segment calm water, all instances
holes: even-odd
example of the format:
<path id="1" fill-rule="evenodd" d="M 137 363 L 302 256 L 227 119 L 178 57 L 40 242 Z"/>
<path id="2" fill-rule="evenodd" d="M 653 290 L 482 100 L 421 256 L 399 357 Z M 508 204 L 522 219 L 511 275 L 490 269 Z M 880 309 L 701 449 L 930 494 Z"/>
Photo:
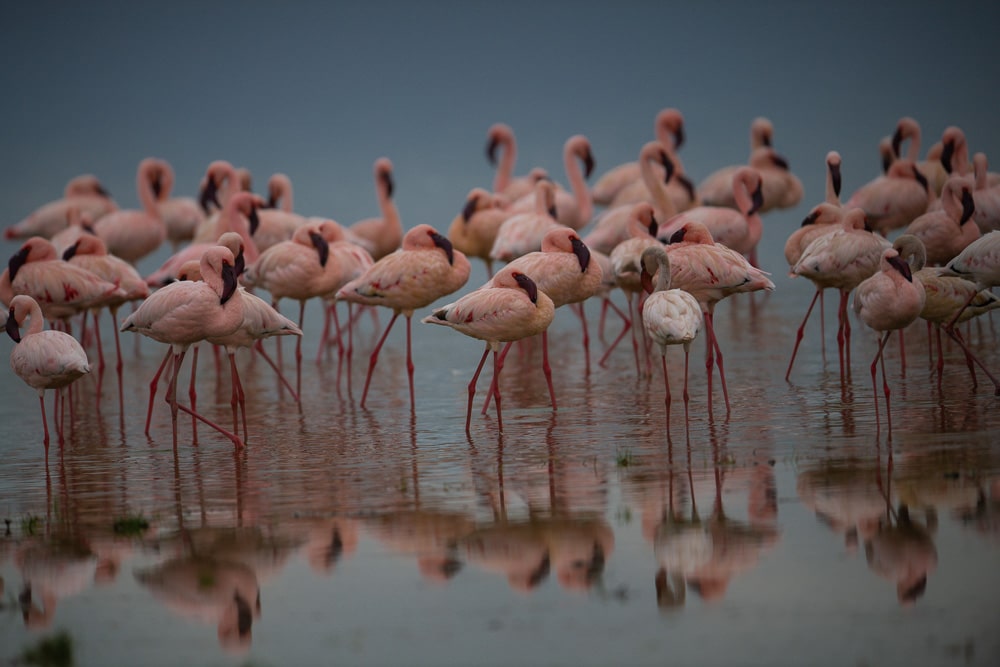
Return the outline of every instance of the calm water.
<path id="1" fill-rule="evenodd" d="M 202 426 L 193 446 L 189 420 L 182 420 L 182 443 L 173 451 L 167 407 L 158 400 L 151 437 L 142 435 L 147 382 L 160 358 L 159 346 L 127 337 L 126 417 L 118 416 L 114 372 L 105 377 L 101 413 L 94 412 L 95 377 L 80 381 L 74 402 L 76 419 L 64 447 L 53 446 L 45 468 L 35 395 L 10 377 L 3 394 L 4 458 L 0 479 L 9 531 L 0 541 L 4 586 L 0 643 L 5 658 L 61 628 L 71 634 L 81 664 L 663 664 L 993 664 L 1000 651 L 995 632 L 1000 471 L 998 401 L 986 387 L 972 390 L 961 358 L 951 349 L 940 390 L 929 365 L 922 326 L 908 330 L 905 380 L 894 347 L 890 356 L 894 431 L 876 431 L 867 366 L 876 338 L 861 326 L 855 328 L 853 381 L 841 388 L 833 344 L 824 363 L 818 337 L 807 335 L 790 384 L 782 380 L 794 331 L 812 288 L 779 275 L 773 295 L 724 303 L 717 314 L 733 405 L 727 420 L 717 387 L 714 418 L 707 417 L 702 343 L 693 346 L 691 420 L 686 431 L 681 402 L 675 400 L 669 431 L 665 424 L 661 373 L 637 381 L 630 349 L 623 345 L 586 376 L 575 316 L 559 312 L 553 350 L 559 412 L 550 411 L 537 348 L 511 355 L 503 376 L 505 432 L 498 437 L 493 416 L 474 415 L 471 438 L 464 435 L 465 388 L 482 348 L 448 330 L 415 325 L 417 414 L 409 414 L 401 327 L 392 334 L 375 376 L 368 410 L 358 408 L 370 341 L 353 362 L 351 387 L 336 388 L 336 355 L 317 367 L 318 311 L 308 311 L 302 409 L 293 404 L 262 359 L 241 359 L 251 414 L 250 446 L 241 453 Z M 201 355 L 198 406 L 228 424 L 229 382 L 215 379 L 210 353 Z M 970 332 L 987 364 L 998 365 L 994 329 L 988 319 Z M 150 527 L 134 537 L 114 534 L 114 521 L 142 514 Z M 676 398 L 683 367 L 680 350 L 669 350 Z M 611 315 L 605 338 L 621 328 Z M 30 586 L 30 609 L 17 599 Z M 595 333 L 594 360 L 605 349 Z M 367 318 L 359 332 L 375 331 Z"/>

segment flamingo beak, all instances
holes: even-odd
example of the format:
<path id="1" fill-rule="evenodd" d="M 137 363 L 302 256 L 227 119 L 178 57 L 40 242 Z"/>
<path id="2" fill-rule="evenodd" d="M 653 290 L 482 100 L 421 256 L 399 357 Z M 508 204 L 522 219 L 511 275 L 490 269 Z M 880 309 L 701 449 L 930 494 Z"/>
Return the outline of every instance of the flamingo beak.
<path id="1" fill-rule="evenodd" d="M 815 224 L 815 223 L 819 216 L 819 211 L 813 211 L 808 215 L 804 218 L 800 226 L 805 227 L 809 225 Z"/>
<path id="2" fill-rule="evenodd" d="M 841 168 L 840 164 L 834 164 L 830 166 L 831 178 L 835 194 L 839 197 L 841 192 L 842 180 Z"/>
<path id="3" fill-rule="evenodd" d="M 683 242 L 687 230 L 686 227 L 682 227 L 675 232 L 671 237 L 668 242 L 668 244 L 671 244 Z"/>
<path id="4" fill-rule="evenodd" d="M 15 343 L 19 343 L 21 339 L 19 327 L 15 317 L 14 307 L 11 307 L 9 311 L 8 318 L 5 325 L 5 329 L 7 333 Z"/>
<path id="5" fill-rule="evenodd" d="M 96 189 L 97 194 L 103 197 L 111 199 L 111 194 L 101 184 L 97 184 Z"/>
<path id="6" fill-rule="evenodd" d="M 30 248 L 26 246 L 20 249 L 12 255 L 8 263 L 8 269 L 9 279 L 12 283 L 20 268 L 24 265 L 30 252 Z"/>
<path id="7" fill-rule="evenodd" d="M 921 185 L 927 193 L 930 187 L 926 178 L 918 168 L 914 164 L 913 168 L 913 172 L 915 180 Z"/>
<path id="8" fill-rule="evenodd" d="M 652 275 L 647 272 L 643 265 L 640 271 L 640 280 L 642 288 L 647 294 L 651 294 L 653 291 Z"/>
<path id="9" fill-rule="evenodd" d="M 393 194 L 394 188 L 394 183 L 392 175 L 390 171 L 381 172 L 380 177 L 382 183 L 386 190 L 386 194 L 387 198 L 391 198 Z"/>
<path id="10" fill-rule="evenodd" d="M 763 181 L 759 180 L 757 187 L 752 194 L 752 205 L 747 215 L 754 215 L 760 210 L 764 203 L 762 188 Z"/>
<path id="11" fill-rule="evenodd" d="M 497 158 L 496 151 L 500 141 L 495 137 L 490 137 L 485 150 L 487 158 L 491 166 L 496 166 L 497 162 Z"/>
<path id="12" fill-rule="evenodd" d="M 901 274 L 907 281 L 912 282 L 912 273 L 909 264 L 904 260 L 898 256 L 893 256 L 886 259 L 891 266 Z"/>
<path id="13" fill-rule="evenodd" d="M 659 224 L 655 217 L 656 216 L 651 215 L 650 217 L 649 234 L 655 238 L 657 236 L 659 229 Z"/>
<path id="14" fill-rule="evenodd" d="M 949 140 L 944 144 L 940 158 L 940 161 L 947 174 L 951 174 L 953 170 L 952 160 L 954 156 L 955 148 L 955 144 L 954 140 Z"/>
<path id="15" fill-rule="evenodd" d="M 971 218 L 975 211 L 975 203 L 971 192 L 966 188 L 962 188 L 962 201 L 963 211 L 960 220 L 960 225 L 964 224 Z"/>
<path id="16" fill-rule="evenodd" d="M 151 182 L 151 186 L 155 199 L 159 200 L 163 189 L 161 174 L 157 172 L 154 176 Z"/>
<path id="17" fill-rule="evenodd" d="M 684 128 L 680 124 L 674 133 L 674 150 L 679 149 L 684 143 L 685 139 L 685 135 Z"/>
<path id="18" fill-rule="evenodd" d="M 897 127 L 892 137 L 891 143 L 892 147 L 893 154 L 898 158 L 900 156 L 901 146 L 903 138 L 901 128 Z"/>
<path id="19" fill-rule="evenodd" d="M 532 303 L 537 303 L 537 286 L 531 278 L 525 274 L 518 272 L 511 273 L 511 275 L 522 289 L 524 289 Z"/>
<path id="20" fill-rule="evenodd" d="M 64 252 L 62 257 L 63 261 L 68 261 L 78 252 L 79 241 L 72 245 L 67 248 Z"/>
<path id="21" fill-rule="evenodd" d="M 224 261 L 221 273 L 223 281 L 223 290 L 220 299 L 220 305 L 224 304 L 230 299 L 237 289 L 238 284 L 238 280 L 233 266 L 227 262 Z"/>
<path id="22" fill-rule="evenodd" d="M 472 216 L 478 208 L 478 196 L 471 196 L 466 202 L 462 210 L 462 215 L 464 222 L 468 223 Z"/>
<path id="23" fill-rule="evenodd" d="M 245 271 L 245 261 L 244 248 L 240 245 L 239 251 L 235 259 L 234 270 L 238 279 Z"/>
<path id="24" fill-rule="evenodd" d="M 588 148 L 585 152 L 583 157 L 585 170 L 584 169 L 584 174 L 585 178 L 589 178 L 591 175 L 595 167 L 595 161 L 591 152 Z"/>
<path id="25" fill-rule="evenodd" d="M 310 232 L 309 236 L 314 246 L 317 250 L 319 257 L 319 261 L 321 266 L 325 267 L 329 257 L 329 245 L 325 239 L 317 232 Z"/>
<path id="26" fill-rule="evenodd" d="M 215 181 L 214 177 L 209 176 L 205 184 L 200 193 L 199 200 L 199 204 L 206 215 L 209 211 L 209 204 L 213 204 L 218 208 L 222 209 L 218 199 L 218 185 Z"/>
<path id="27" fill-rule="evenodd" d="M 260 220 L 257 211 L 257 205 L 252 205 L 250 211 L 248 215 L 249 227 L 250 235 L 253 236 L 257 230 L 260 224 Z"/>
<path id="28" fill-rule="evenodd" d="M 433 243 L 444 251 L 448 259 L 449 265 L 453 265 L 454 259 L 454 253 L 453 246 L 449 239 L 436 232 L 433 231 L 429 233 L 433 241 Z"/>
<path id="29" fill-rule="evenodd" d="M 588 247 L 579 238 L 574 236 L 570 239 L 573 252 L 577 257 L 581 268 L 581 273 L 586 272 L 590 259 L 590 252 Z"/>
<path id="30" fill-rule="evenodd" d="M 661 162 L 665 169 L 665 176 L 664 183 L 669 183 L 675 172 L 675 167 L 672 160 L 671 160 L 666 152 L 661 150 L 660 157 Z"/>

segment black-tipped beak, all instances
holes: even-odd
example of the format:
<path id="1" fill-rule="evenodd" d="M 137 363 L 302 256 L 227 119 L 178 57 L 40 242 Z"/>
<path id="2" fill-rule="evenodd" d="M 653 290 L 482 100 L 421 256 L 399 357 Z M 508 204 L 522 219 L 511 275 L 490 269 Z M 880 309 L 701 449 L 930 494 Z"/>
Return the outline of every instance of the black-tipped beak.
<path id="1" fill-rule="evenodd" d="M 908 281 L 912 282 L 912 273 L 909 265 L 905 260 L 898 256 L 893 256 L 886 259 L 891 266 L 901 274 Z"/>
<path id="2" fill-rule="evenodd" d="M 588 148 L 583 156 L 584 164 L 584 177 L 588 179 L 591 175 L 595 167 L 595 161 L 591 152 Z"/>
<path id="3" fill-rule="evenodd" d="M 835 195 L 839 198 L 841 191 L 842 182 L 841 165 L 839 164 L 830 165 L 830 171 L 832 183 Z"/>
<path id="4" fill-rule="evenodd" d="M 891 154 L 886 154 L 882 156 L 882 170 L 883 174 L 887 173 L 891 165 L 894 160 L 894 156 Z"/>
<path id="5" fill-rule="evenodd" d="M 224 262 L 222 267 L 221 276 L 223 280 L 223 290 L 220 299 L 220 305 L 224 304 L 230 299 L 237 289 L 238 284 L 238 280 L 233 266 L 227 262 Z"/>
<path id="6" fill-rule="evenodd" d="M 642 289 L 648 294 L 652 294 L 653 290 L 652 275 L 647 272 L 644 265 L 640 270 L 640 281 Z"/>
<path id="7" fill-rule="evenodd" d="M 768 147 L 772 147 L 772 138 L 769 133 L 765 133 L 761 139 L 763 146 Z"/>
<path id="8" fill-rule="evenodd" d="M 221 210 L 221 206 L 218 200 L 218 185 L 213 177 L 209 176 L 206 180 L 206 182 L 199 195 L 199 204 L 206 215 L 209 211 L 209 204 L 212 204 Z"/>
<path id="9" fill-rule="evenodd" d="M 63 253 L 62 258 L 65 261 L 69 261 L 77 253 L 78 249 L 79 242 L 77 242 L 67 248 Z"/>
<path id="10" fill-rule="evenodd" d="M 318 253 L 319 261 L 321 266 L 325 267 L 329 257 L 329 244 L 323 237 L 323 236 L 316 232 L 310 232 L 309 235 L 311 241 Z"/>
<path id="11" fill-rule="evenodd" d="M 512 276 L 518 284 L 527 294 L 532 303 L 537 303 L 537 286 L 533 280 L 528 276 L 519 272 L 514 272 Z"/>
<path id="12" fill-rule="evenodd" d="M 891 142 L 892 150 L 895 157 L 900 157 L 901 146 L 903 138 L 901 128 L 897 127 L 892 137 Z"/>
<path id="13" fill-rule="evenodd" d="M 668 244 L 672 244 L 679 243 L 683 242 L 686 234 L 686 227 L 682 227 L 673 234 L 669 239 Z"/>
<path id="14" fill-rule="evenodd" d="M 552 204 L 547 210 L 548 215 L 554 219 L 558 220 L 558 212 L 555 204 Z"/>
<path id="15" fill-rule="evenodd" d="M 573 252 L 577 257 L 581 268 L 581 273 L 586 272 L 590 261 L 590 252 L 588 247 L 579 238 L 574 236 L 570 239 Z"/>
<path id="16" fill-rule="evenodd" d="M 757 187 L 752 194 L 752 205 L 747 215 L 754 215 L 761 209 L 764 204 L 764 201 L 762 189 L 763 181 L 760 180 Z"/>
<path id="17" fill-rule="evenodd" d="M 388 171 L 383 171 L 380 175 L 381 182 L 386 190 L 386 194 L 387 198 L 391 198 L 393 196 L 394 188 L 394 183 L 392 173 Z"/>
<path id="18" fill-rule="evenodd" d="M 664 166 L 665 172 L 665 176 L 664 183 L 669 183 L 675 172 L 675 167 L 672 160 L 671 160 L 666 152 L 661 150 L 660 155 L 661 164 Z"/>
<path id="19" fill-rule="evenodd" d="M 927 193 L 929 190 L 929 184 L 926 177 L 922 173 L 914 164 L 913 169 L 913 174 L 915 179 L 923 188 Z"/>
<path id="20" fill-rule="evenodd" d="M 467 224 L 478 208 L 478 196 L 473 196 L 468 199 L 463 207 L 462 212 L 463 221 Z"/>
<path id="21" fill-rule="evenodd" d="M 809 225 L 815 224 L 815 223 L 819 216 L 819 211 L 814 211 L 805 217 L 800 226 L 805 227 Z"/>
<path id="22" fill-rule="evenodd" d="M 491 166 L 496 166 L 497 162 L 497 158 L 496 153 L 499 142 L 494 136 L 488 142 L 485 150 L 487 158 Z"/>
<path id="23" fill-rule="evenodd" d="M 954 140 L 949 140 L 943 145 L 940 161 L 947 174 L 951 174 L 953 170 L 952 160 L 953 160 L 955 149 L 955 144 Z"/>
<path id="24" fill-rule="evenodd" d="M 681 148 L 684 143 L 685 139 L 685 134 L 683 126 L 681 124 L 674 133 L 674 149 L 676 150 Z"/>
<path id="25" fill-rule="evenodd" d="M 675 177 L 678 183 L 684 188 L 688 198 L 688 200 L 693 202 L 696 198 L 696 188 L 692 181 L 684 174 L 676 174 Z"/>
<path id="26" fill-rule="evenodd" d="M 248 213 L 249 230 L 250 235 L 253 236 L 256 232 L 260 224 L 260 221 L 256 205 L 252 205 L 249 214 Z"/>
<path id="27" fill-rule="evenodd" d="M 100 196 L 111 199 L 111 193 L 100 184 L 97 184 L 96 191 Z"/>
<path id="28" fill-rule="evenodd" d="M 154 198 L 159 199 L 161 195 L 163 187 L 162 182 L 162 175 L 157 172 L 151 182 L 151 187 L 154 194 Z"/>
<path id="29" fill-rule="evenodd" d="M 264 208 L 273 209 L 277 208 L 278 199 L 277 194 L 274 190 L 270 190 L 268 194 L 268 198 Z"/>
<path id="30" fill-rule="evenodd" d="M 7 333 L 15 343 L 19 343 L 21 339 L 19 327 L 15 317 L 15 312 L 13 306 L 9 310 L 8 318 L 6 322 L 5 329 Z"/>
<path id="31" fill-rule="evenodd" d="M 8 263 L 8 269 L 9 279 L 12 283 L 21 266 L 26 262 L 27 257 L 30 252 L 30 248 L 26 247 L 23 247 L 12 255 Z"/>
<path id="32" fill-rule="evenodd" d="M 656 238 L 659 230 L 659 224 L 655 217 L 656 216 L 651 215 L 650 218 L 649 232 L 652 237 Z"/>
<path id="33" fill-rule="evenodd" d="M 774 153 L 771 157 L 771 161 L 773 165 L 783 170 L 788 171 L 790 170 L 790 166 L 788 160 L 784 157 Z"/>
<path id="34" fill-rule="evenodd" d="M 961 200 L 963 209 L 961 218 L 960 219 L 960 225 L 964 224 L 971 218 L 975 211 L 975 205 L 973 196 L 969 189 L 963 187 Z"/>
<path id="35" fill-rule="evenodd" d="M 234 268 L 237 278 L 241 276 L 245 271 L 245 259 L 244 250 L 241 246 L 235 259 Z"/>
<path id="36" fill-rule="evenodd" d="M 449 265 L 453 265 L 454 259 L 454 253 L 453 246 L 449 239 L 442 235 L 434 231 L 429 232 L 429 233 L 435 245 L 444 250 L 448 260 Z"/>

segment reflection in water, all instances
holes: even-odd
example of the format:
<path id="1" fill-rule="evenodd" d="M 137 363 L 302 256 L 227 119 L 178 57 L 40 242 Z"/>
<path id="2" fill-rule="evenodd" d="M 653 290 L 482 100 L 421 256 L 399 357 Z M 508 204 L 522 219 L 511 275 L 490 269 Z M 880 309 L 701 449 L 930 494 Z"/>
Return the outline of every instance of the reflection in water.
<path id="1" fill-rule="evenodd" d="M 911 520 L 908 508 L 904 505 L 890 517 L 880 520 L 875 534 L 865 541 L 866 561 L 873 572 L 895 584 L 900 604 L 912 604 L 925 592 L 928 574 L 937 566 L 937 552 L 927 528 Z"/>

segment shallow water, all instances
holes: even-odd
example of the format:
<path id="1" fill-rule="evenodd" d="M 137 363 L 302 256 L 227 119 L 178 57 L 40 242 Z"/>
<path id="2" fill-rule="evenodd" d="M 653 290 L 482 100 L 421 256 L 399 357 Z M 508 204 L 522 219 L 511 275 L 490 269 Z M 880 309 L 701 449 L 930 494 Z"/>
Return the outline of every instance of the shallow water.
<path id="1" fill-rule="evenodd" d="M 181 442 L 173 450 L 168 407 L 158 399 L 150 437 L 142 433 L 148 382 L 163 353 L 158 345 L 126 336 L 125 418 L 119 416 L 113 364 L 104 376 L 101 412 L 94 411 L 95 376 L 77 383 L 66 443 L 52 445 L 46 468 L 35 395 L 13 380 L 3 389 L 4 459 L 0 480 L 9 532 L 0 541 L 0 570 L 4 583 L 0 644 L 6 660 L 61 628 L 71 634 L 79 664 L 611 664 L 993 664 L 1000 652 L 995 626 L 1000 475 L 999 419 L 989 383 L 972 390 L 962 358 L 951 348 L 940 388 L 929 362 L 923 325 L 908 329 L 905 379 L 894 338 L 888 349 L 893 428 L 876 427 L 868 365 L 876 335 L 859 324 L 854 327 L 852 379 L 841 386 L 832 335 L 822 356 L 817 323 L 811 323 L 789 384 L 782 380 L 795 330 L 812 288 L 778 275 L 774 294 L 729 299 L 716 312 L 733 408 L 727 418 L 718 383 L 709 417 L 701 340 L 692 347 L 690 421 L 686 428 L 681 393 L 683 351 L 668 350 L 674 400 L 667 428 L 660 368 L 638 381 L 628 337 L 602 368 L 595 362 L 607 347 L 597 334 L 597 307 L 589 304 L 593 345 L 589 376 L 582 359 L 578 321 L 569 311 L 557 313 L 552 354 L 559 411 L 551 411 L 536 345 L 512 352 L 502 377 L 504 432 L 497 435 L 495 412 L 479 414 L 489 375 L 481 379 L 469 438 L 464 434 L 466 387 L 483 348 L 458 333 L 414 323 L 417 413 L 409 413 L 402 326 L 392 333 L 376 371 L 366 410 L 357 406 L 376 326 L 367 316 L 359 321 L 356 356 L 338 391 L 336 349 L 318 366 L 319 309 L 307 311 L 302 407 L 296 406 L 262 359 L 239 355 L 250 413 L 250 444 L 242 452 L 202 425 L 193 444 L 190 419 L 180 418 Z M 212 418 L 230 424 L 228 376 L 216 380 L 211 352 L 201 352 L 197 406 Z M 973 322 L 970 335 L 987 365 L 998 366 L 995 325 Z M 146 530 L 116 535 L 115 520 L 142 515 Z M 610 342 L 622 325 L 611 313 L 604 338 Z M 293 369 L 292 345 L 286 340 L 283 364 Z M 478 265 L 470 285 L 485 277 Z"/>

